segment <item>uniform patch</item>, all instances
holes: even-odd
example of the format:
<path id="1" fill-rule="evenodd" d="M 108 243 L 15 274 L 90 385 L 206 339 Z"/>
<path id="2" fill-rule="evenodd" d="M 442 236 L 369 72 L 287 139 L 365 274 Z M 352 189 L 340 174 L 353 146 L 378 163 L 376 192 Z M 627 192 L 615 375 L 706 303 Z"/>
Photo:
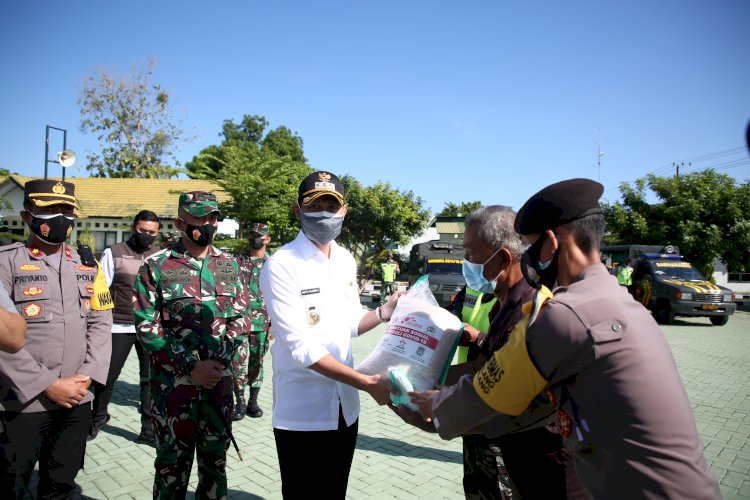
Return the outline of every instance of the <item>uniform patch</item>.
<path id="1" fill-rule="evenodd" d="M 18 275 L 14 276 L 14 284 L 22 283 L 37 282 L 47 282 L 49 278 L 45 275 L 40 275 L 37 274 L 33 275 Z"/>
<path id="2" fill-rule="evenodd" d="M 313 326 L 319 323 L 320 319 L 320 317 L 319 313 L 314 310 L 314 308 L 310 308 L 308 311 L 308 323 Z"/>
<path id="3" fill-rule="evenodd" d="M 84 310 L 88 313 L 91 309 L 91 304 L 90 299 L 85 299 L 83 303 Z"/>
<path id="4" fill-rule="evenodd" d="M 44 293 L 44 290 L 35 286 L 32 286 L 22 291 L 23 295 L 28 296 L 35 296 Z"/>
<path id="5" fill-rule="evenodd" d="M 93 271 L 94 269 L 94 267 L 83 265 L 85 264 L 80 264 L 82 265 L 77 265 L 73 266 L 74 268 L 79 270 L 82 271 Z"/>
<path id="6" fill-rule="evenodd" d="M 93 284 L 86 284 L 85 289 L 88 294 L 93 295 L 94 291 L 94 287 Z"/>
<path id="7" fill-rule="evenodd" d="M 30 272 L 35 271 L 37 271 L 41 269 L 40 267 L 35 265 L 31 263 L 26 263 L 18 267 L 19 270 Z"/>
<path id="8" fill-rule="evenodd" d="M 36 246 L 32 246 L 28 249 L 32 256 L 38 256 L 42 254 L 41 250 L 37 247 Z"/>
<path id="9" fill-rule="evenodd" d="M 65 254 L 68 258 L 72 258 L 72 254 L 67 246 L 66 246 L 64 250 Z M 73 228 L 69 228 L 67 234 L 69 236 L 72 229 Z"/>
<path id="10" fill-rule="evenodd" d="M 307 295 L 320 293 L 320 288 L 312 288 L 310 289 L 305 289 L 300 291 L 301 295 Z"/>
<path id="11" fill-rule="evenodd" d="M 28 317 L 38 317 L 42 311 L 42 307 L 38 304 L 33 302 L 23 307 L 24 314 Z"/>
<path id="12" fill-rule="evenodd" d="M 49 225 L 45 223 L 44 223 L 40 225 L 40 231 L 42 236 L 46 238 L 47 236 L 48 238 L 51 229 Z"/>

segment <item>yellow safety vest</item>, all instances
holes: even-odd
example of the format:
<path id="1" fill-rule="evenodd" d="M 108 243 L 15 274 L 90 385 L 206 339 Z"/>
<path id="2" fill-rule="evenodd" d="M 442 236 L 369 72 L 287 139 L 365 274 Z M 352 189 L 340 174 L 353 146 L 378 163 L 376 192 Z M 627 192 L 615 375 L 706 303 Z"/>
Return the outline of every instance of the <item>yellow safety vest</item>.
<path id="1" fill-rule="evenodd" d="M 391 283 L 395 281 L 396 272 L 397 264 L 395 263 L 390 263 L 386 262 L 381 264 L 382 274 L 382 281 L 386 283 Z"/>
<path id="2" fill-rule="evenodd" d="M 465 296 L 461 313 L 461 319 L 478 330 L 484 333 L 488 333 L 490 323 L 489 314 L 497 299 L 495 298 L 485 303 L 481 302 L 485 293 L 478 292 L 467 287 L 465 291 Z M 458 350 L 458 363 L 463 363 L 467 361 L 468 351 L 468 346 L 460 346 Z"/>

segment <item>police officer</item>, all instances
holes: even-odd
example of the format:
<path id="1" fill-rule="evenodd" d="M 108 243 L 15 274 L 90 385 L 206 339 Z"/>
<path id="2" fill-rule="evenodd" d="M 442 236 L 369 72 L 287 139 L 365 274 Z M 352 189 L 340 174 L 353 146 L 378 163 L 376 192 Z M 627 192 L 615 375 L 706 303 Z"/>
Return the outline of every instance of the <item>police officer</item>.
<path id="1" fill-rule="evenodd" d="M 264 414 L 256 401 L 263 381 L 263 359 L 268 349 L 270 338 L 270 325 L 259 283 L 260 272 L 268 259 L 267 246 L 271 240 L 267 224 L 262 223 L 253 223 L 248 234 L 249 240 L 249 250 L 237 259 L 240 266 L 242 279 L 247 289 L 250 303 L 245 323 L 246 331 L 242 337 L 233 361 L 235 404 L 232 420 L 241 420 L 246 414 L 253 418 L 259 418 Z M 252 385 L 250 391 L 249 405 L 245 404 L 244 394 L 248 384 Z"/>
<path id="2" fill-rule="evenodd" d="M 15 307 L 27 322 L 26 345 L 14 354 L 0 353 L 0 376 L 4 390 L 11 389 L 0 399 L 0 421 L 5 431 L 0 441 L 0 498 L 25 498 L 35 464 L 39 462 L 39 481 L 36 494 L 40 498 L 68 498 L 74 494 L 76 476 L 83 463 L 87 436 L 91 420 L 92 383 L 105 384 L 111 352 L 112 301 L 106 284 L 91 254 L 84 259 L 64 242 L 72 232 L 77 204 L 72 183 L 46 179 L 28 181 L 25 185 L 22 218 L 32 231 L 27 241 L 0 247 L 0 283 L 11 292 Z"/>
<path id="3" fill-rule="evenodd" d="M 104 250 L 100 263 L 107 283 L 111 288 L 115 305 L 113 313 L 112 342 L 112 355 L 106 388 L 98 390 L 93 405 L 92 428 L 88 439 L 94 439 L 99 431 L 109 420 L 108 405 L 112 397 L 114 386 L 134 344 L 139 362 L 141 430 L 138 438 L 138 442 L 154 446 L 155 439 L 150 408 L 149 367 L 148 353 L 136 340 L 132 308 L 133 286 L 137 272 L 145 259 L 159 250 L 154 244 L 160 228 L 159 217 L 153 212 L 144 209 L 136 215 L 131 226 L 132 234 L 128 240 L 115 244 Z"/>
<path id="4" fill-rule="evenodd" d="M 692 410 L 665 337 L 647 310 L 633 300 L 601 264 L 599 248 L 604 232 L 604 218 L 598 202 L 604 186 L 588 179 L 572 179 L 548 186 L 530 198 L 517 214 L 515 228 L 531 246 L 523 256 L 522 269 L 525 279 L 539 289 L 525 319 L 517 324 L 507 344 L 499 349 L 475 377 L 463 377 L 457 385 L 435 396 L 413 393 L 424 417 L 434 417 L 439 433 L 447 439 L 484 425 L 497 415 L 523 415 L 542 391 L 555 409 L 558 430 L 576 456 L 577 473 L 588 494 L 595 498 L 719 498 L 718 486 L 705 461 Z"/>
<path id="5" fill-rule="evenodd" d="M 380 293 L 380 303 L 381 305 L 385 304 L 386 298 L 392 295 L 395 290 L 395 282 L 396 274 L 400 272 L 400 268 L 398 264 L 393 258 L 393 254 L 389 252 L 387 255 L 387 260 L 381 263 L 381 267 L 382 279 Z"/>
<path id="6" fill-rule="evenodd" d="M 195 191 L 180 195 L 178 214 L 174 224 L 183 235 L 176 244 L 149 257 L 139 271 L 134 287 L 133 310 L 138 339 L 151 354 L 151 395 L 157 445 L 153 498 L 185 498 L 193 457 L 197 453 L 199 482 L 195 494 L 197 498 L 227 498 L 226 453 L 229 443 L 227 426 L 231 424 L 232 402 L 232 384 L 231 363 L 237 337 L 242 334 L 248 298 L 241 282 L 237 261 L 211 245 L 218 223 L 219 210 L 216 196 L 208 192 Z"/>

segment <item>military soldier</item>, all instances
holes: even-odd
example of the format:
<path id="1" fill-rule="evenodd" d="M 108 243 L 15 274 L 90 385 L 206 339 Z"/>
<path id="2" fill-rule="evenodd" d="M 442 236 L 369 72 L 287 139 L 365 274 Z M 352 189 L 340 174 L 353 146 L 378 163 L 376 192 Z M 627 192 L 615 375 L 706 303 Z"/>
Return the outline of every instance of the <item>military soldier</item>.
<path id="1" fill-rule="evenodd" d="M 247 287 L 250 304 L 246 321 L 246 332 L 242 337 L 233 361 L 234 387 L 236 401 L 233 414 L 233 420 L 240 420 L 247 414 L 253 418 L 261 417 L 263 412 L 256 402 L 263 379 L 263 359 L 268 349 L 270 338 L 270 322 L 259 286 L 259 276 L 264 264 L 268 259 L 266 249 L 271 240 L 267 224 L 255 223 L 250 226 L 248 252 L 238 258 L 243 282 Z M 247 384 L 251 384 L 249 406 L 245 402 L 244 395 Z"/>
<path id="2" fill-rule="evenodd" d="M 399 264 L 393 259 L 393 254 L 389 252 L 387 255 L 387 260 L 381 263 L 381 270 L 382 276 L 380 294 L 380 304 L 383 305 L 388 297 L 392 295 L 395 291 L 395 282 L 396 274 L 400 272 Z"/>
<path id="3" fill-rule="evenodd" d="M 237 339 L 243 330 L 248 297 L 241 282 L 237 261 L 211 245 L 218 223 L 219 212 L 216 197 L 212 193 L 196 191 L 180 195 L 178 214 L 174 224 L 183 235 L 176 244 L 149 257 L 139 271 L 134 288 L 133 309 L 138 339 L 151 354 L 151 385 L 152 407 L 157 444 L 153 498 L 185 498 L 193 457 L 197 450 L 199 483 L 195 493 L 197 498 L 227 498 L 227 482 L 225 468 L 228 434 L 232 411 L 232 385 L 231 362 Z"/>
<path id="4" fill-rule="evenodd" d="M 76 476 L 83 463 L 87 436 L 91 420 L 92 383 L 106 384 L 111 348 L 112 300 L 102 274 L 90 254 L 84 260 L 75 250 L 64 243 L 72 231 L 77 204 L 72 183 L 46 179 L 28 181 L 25 185 L 22 218 L 32 231 L 27 241 L 0 247 L 0 282 L 11 294 L 15 307 L 27 323 L 26 345 L 14 354 L 0 352 L 0 385 L 5 393 L 0 400 L 0 422 L 5 432 L 0 439 L 0 498 L 25 498 L 35 463 L 39 463 L 38 498 L 68 498 L 74 494 Z"/>

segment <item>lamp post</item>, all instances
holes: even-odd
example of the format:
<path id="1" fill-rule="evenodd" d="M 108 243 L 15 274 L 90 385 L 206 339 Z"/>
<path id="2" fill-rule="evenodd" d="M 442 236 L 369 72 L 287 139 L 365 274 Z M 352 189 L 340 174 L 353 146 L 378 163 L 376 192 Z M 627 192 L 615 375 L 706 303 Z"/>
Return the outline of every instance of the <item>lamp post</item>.
<path id="1" fill-rule="evenodd" d="M 62 179 L 64 182 L 65 176 L 65 168 L 73 165 L 76 159 L 75 153 L 71 150 L 67 150 L 67 130 L 47 125 L 46 127 L 45 140 L 45 152 L 44 175 L 44 179 L 48 179 L 48 163 L 52 162 L 60 164 L 62 168 Z M 56 160 L 49 160 L 49 147 L 50 129 L 61 131 L 63 132 L 63 150 L 57 153 Z"/>

